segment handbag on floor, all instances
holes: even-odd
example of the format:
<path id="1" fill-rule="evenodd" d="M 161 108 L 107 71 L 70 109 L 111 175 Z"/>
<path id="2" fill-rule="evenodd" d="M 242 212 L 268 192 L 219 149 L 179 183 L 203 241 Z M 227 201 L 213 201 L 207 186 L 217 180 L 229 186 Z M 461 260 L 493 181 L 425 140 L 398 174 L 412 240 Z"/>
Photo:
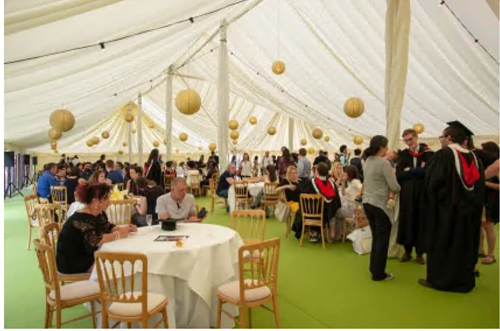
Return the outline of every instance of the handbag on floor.
<path id="1" fill-rule="evenodd" d="M 287 218 L 290 217 L 291 207 L 281 201 L 279 201 L 275 209 L 275 216 L 279 221 L 280 222 L 286 222 Z"/>
<path id="2" fill-rule="evenodd" d="M 349 234 L 346 238 L 353 242 L 353 248 L 355 252 L 361 255 L 370 253 L 372 244 L 372 235 L 371 230 L 369 226 L 366 226 L 355 230 Z"/>

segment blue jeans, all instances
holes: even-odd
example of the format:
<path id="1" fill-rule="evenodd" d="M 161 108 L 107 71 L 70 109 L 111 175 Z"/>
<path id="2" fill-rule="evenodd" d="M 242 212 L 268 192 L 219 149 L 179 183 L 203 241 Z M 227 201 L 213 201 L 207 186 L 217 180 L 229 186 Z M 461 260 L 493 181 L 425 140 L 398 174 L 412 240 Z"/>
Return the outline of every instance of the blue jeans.
<path id="1" fill-rule="evenodd" d="M 229 189 L 225 189 L 227 190 L 222 190 L 218 192 L 217 193 L 217 194 L 219 197 L 228 198 L 228 193 Z"/>

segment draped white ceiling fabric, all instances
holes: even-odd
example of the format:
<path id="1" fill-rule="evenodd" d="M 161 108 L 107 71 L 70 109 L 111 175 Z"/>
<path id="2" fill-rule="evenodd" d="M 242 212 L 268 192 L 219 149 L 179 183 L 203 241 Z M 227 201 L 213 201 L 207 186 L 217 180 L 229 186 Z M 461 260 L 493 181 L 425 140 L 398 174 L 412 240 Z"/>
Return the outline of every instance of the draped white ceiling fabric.
<path id="1" fill-rule="evenodd" d="M 50 152 L 48 132 L 50 112 L 59 108 L 70 109 L 76 116 L 76 126 L 58 141 L 58 152 L 84 153 L 129 151 L 121 145 L 127 141 L 127 124 L 118 110 L 142 92 L 143 97 L 143 149 L 148 152 L 156 139 L 164 150 L 165 129 L 166 69 L 171 65 L 176 69 L 173 84 L 174 104 L 176 94 L 187 87 L 197 90 L 202 98 L 202 109 L 195 115 L 185 116 L 173 106 L 173 147 L 185 153 L 207 148 L 209 143 L 217 141 L 217 125 L 217 111 L 218 35 L 211 39 L 224 18 L 228 20 L 230 118 L 240 122 L 237 150 L 276 150 L 288 144 L 288 118 L 295 118 L 294 148 L 300 147 L 299 141 L 306 138 L 308 147 L 336 150 L 342 143 L 354 148 L 353 135 L 361 135 L 367 144 L 370 136 L 385 133 L 386 126 L 384 97 L 386 1 L 337 0 L 251 0 L 239 2 L 235 0 L 146 0 L 116 0 L 94 1 L 72 0 L 5 0 L 5 142 L 37 152 Z M 479 46 L 439 0 L 411 1 L 411 20 L 408 73 L 401 122 L 401 131 L 420 121 L 426 128 L 422 138 L 434 138 L 440 135 L 448 120 L 460 120 L 479 136 L 498 136 L 499 106 L 499 85 L 498 64 Z M 498 62 L 498 19 L 485 1 L 447 0 L 448 4 Z M 216 11 L 186 23 L 106 44 L 104 52 L 99 46 L 16 63 L 8 63 L 21 59 L 107 41 L 190 18 Z M 343 111 L 343 104 L 350 96 L 364 99 L 365 113 L 357 119 L 348 118 Z M 112 136 L 89 149 L 84 143 L 107 129 Z M 279 58 L 286 63 L 286 72 L 279 76 L 272 73 L 271 64 Z M 310 133 L 318 126 L 331 138 L 330 142 L 314 139 Z M 182 131 L 188 133 L 189 139 L 184 143 L 177 138 Z M 267 127 L 276 126 L 277 132 L 274 136 L 267 135 Z M 253 127 L 247 120 L 253 115 L 259 122 Z M 137 140 L 134 134 L 133 153 L 137 152 Z M 155 123 L 154 129 L 147 128 L 150 121 Z"/>

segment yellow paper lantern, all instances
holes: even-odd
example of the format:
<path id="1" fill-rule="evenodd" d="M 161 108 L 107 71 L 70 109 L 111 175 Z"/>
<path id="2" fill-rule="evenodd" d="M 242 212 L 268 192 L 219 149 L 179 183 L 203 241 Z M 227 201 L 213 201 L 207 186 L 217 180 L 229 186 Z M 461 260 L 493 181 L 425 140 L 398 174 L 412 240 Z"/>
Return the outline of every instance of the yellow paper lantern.
<path id="1" fill-rule="evenodd" d="M 123 150 L 118 150 L 118 154 L 121 155 L 123 155 L 124 151 L 123 153 Z"/>
<path id="2" fill-rule="evenodd" d="M 98 144 L 100 142 L 100 138 L 96 136 L 95 136 L 91 139 L 94 145 Z"/>
<path id="3" fill-rule="evenodd" d="M 272 126 L 268 128 L 268 134 L 270 135 L 272 135 L 276 134 L 276 128 Z"/>
<path id="4" fill-rule="evenodd" d="M 329 136 L 325 136 L 324 140 L 325 142 L 329 142 L 330 141 L 330 137 Z"/>
<path id="5" fill-rule="evenodd" d="M 272 70 L 275 74 L 280 75 L 284 73 L 285 71 L 285 64 L 283 61 L 279 60 L 277 61 L 275 61 L 272 66 Z"/>
<path id="6" fill-rule="evenodd" d="M 101 135 L 103 139 L 108 139 L 110 136 L 109 132 L 107 131 L 103 131 Z"/>
<path id="7" fill-rule="evenodd" d="M 239 137 L 239 132 L 237 131 L 231 131 L 230 134 L 230 138 L 234 140 L 238 139 Z"/>
<path id="8" fill-rule="evenodd" d="M 203 148 L 200 146 L 198 149 L 201 151 Z"/>
<path id="9" fill-rule="evenodd" d="M 418 123 L 414 125 L 413 128 L 417 133 L 418 134 L 420 134 L 424 132 L 425 128 L 424 124 Z"/>
<path id="10" fill-rule="evenodd" d="M 319 139 L 322 138 L 323 134 L 322 130 L 318 128 L 315 128 L 312 133 L 312 135 L 315 139 Z"/>
<path id="11" fill-rule="evenodd" d="M 352 118 L 357 118 L 363 114 L 364 110 L 364 101 L 358 98 L 354 97 L 353 98 L 349 98 L 344 105 L 344 111 L 346 115 Z"/>
<path id="12" fill-rule="evenodd" d="M 308 150 L 308 154 L 314 154 L 315 152 L 315 148 L 313 147 L 309 147 Z"/>
<path id="13" fill-rule="evenodd" d="M 136 129 L 132 129 L 131 131 L 133 135 L 134 134 L 137 132 Z"/>
<path id="14" fill-rule="evenodd" d="M 159 142 L 155 140 L 154 142 L 153 140 L 153 146 L 155 147 L 159 147 Z"/>
<path id="15" fill-rule="evenodd" d="M 58 148 L 57 147 L 57 141 L 53 140 L 52 142 L 51 140 L 51 144 L 50 142 L 52 149 Z"/>
<path id="16" fill-rule="evenodd" d="M 134 121 L 134 117 L 131 113 L 127 113 L 125 116 L 125 120 L 130 123 L 130 122 Z"/>
<path id="17" fill-rule="evenodd" d="M 237 120 L 230 120 L 229 123 L 229 129 L 232 130 L 236 130 L 239 126 L 239 124 Z"/>
<path id="18" fill-rule="evenodd" d="M 149 125 L 149 128 L 153 129 L 155 126 L 155 124 L 151 122 L 152 123 L 149 123 L 148 127 Z"/>
<path id="19" fill-rule="evenodd" d="M 363 138 L 359 136 L 354 136 L 353 140 L 354 144 L 359 145 L 361 145 L 363 142 Z"/>
<path id="20" fill-rule="evenodd" d="M 300 142 L 301 145 L 303 146 L 307 145 L 307 140 L 306 139 L 302 139 Z"/>
<path id="21" fill-rule="evenodd" d="M 57 149 L 54 149 L 54 153 L 58 154 L 59 153 Z"/>
<path id="22" fill-rule="evenodd" d="M 123 112 L 128 112 L 130 110 L 132 114 L 138 111 L 138 107 L 134 102 L 130 102 L 128 103 L 122 107 L 120 111 Z"/>
<path id="23" fill-rule="evenodd" d="M 58 109 L 60 110 L 56 110 L 51 114 L 50 119 L 50 125 L 56 130 L 60 132 L 67 132 L 71 130 L 74 126 L 75 124 L 75 117 L 70 111 L 62 109 Z"/>
<path id="24" fill-rule="evenodd" d="M 58 131 L 53 128 L 51 128 L 48 132 L 48 134 L 49 138 L 53 140 L 57 140 L 61 138 L 62 137 L 62 133 Z"/>
<path id="25" fill-rule="evenodd" d="M 88 140 L 86 143 L 86 144 L 88 147 L 92 147 L 94 145 L 92 141 L 93 140 Z"/>
<path id="26" fill-rule="evenodd" d="M 188 134 L 183 132 L 183 134 L 182 132 L 179 136 L 179 139 L 183 142 L 187 141 L 188 139 Z"/>
<path id="27" fill-rule="evenodd" d="M 215 143 L 210 143 L 209 146 L 209 150 L 211 151 L 215 151 L 217 147 Z"/>
<path id="28" fill-rule="evenodd" d="M 194 114 L 200 110 L 201 104 L 201 99 L 199 95 L 196 91 L 190 89 L 186 89 L 178 93 L 176 97 L 175 103 L 178 110 L 182 113 L 186 115 L 190 115 Z"/>
<path id="29" fill-rule="evenodd" d="M 257 119 L 256 117 L 252 117 L 249 119 L 249 123 L 252 125 L 258 124 L 257 123 Z"/>
<path id="30" fill-rule="evenodd" d="M 124 141 L 122 144 L 123 147 L 126 147 L 127 145 L 126 141 L 125 143 Z"/>
<path id="31" fill-rule="evenodd" d="M 238 141 L 239 140 L 234 140 L 231 142 L 235 145 L 237 145 Z"/>
<path id="32" fill-rule="evenodd" d="M 177 152 L 175 153 L 179 153 L 179 149 L 174 150 Z"/>

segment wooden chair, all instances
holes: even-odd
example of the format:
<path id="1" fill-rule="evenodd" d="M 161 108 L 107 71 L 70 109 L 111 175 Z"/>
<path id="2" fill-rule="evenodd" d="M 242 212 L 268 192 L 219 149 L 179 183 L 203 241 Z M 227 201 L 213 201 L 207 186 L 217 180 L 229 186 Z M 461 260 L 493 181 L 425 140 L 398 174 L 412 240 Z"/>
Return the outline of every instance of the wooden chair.
<path id="1" fill-rule="evenodd" d="M 54 311 L 56 312 L 56 328 L 60 329 L 62 325 L 91 316 L 93 328 L 96 328 L 95 317 L 95 307 L 94 302 L 100 298 L 99 286 L 97 282 L 91 281 L 81 281 L 61 286 L 57 270 L 54 251 L 51 246 L 43 244 L 38 239 L 34 239 L 34 243 L 39 265 L 43 276 L 45 287 L 46 306 L 45 323 L 44 327 L 48 328 L 52 326 L 52 319 Z M 91 313 L 72 319 L 68 321 L 62 322 L 62 310 L 68 308 L 81 305 L 89 301 L 91 308 Z"/>
<path id="2" fill-rule="evenodd" d="M 130 224 L 132 219 L 134 209 L 135 199 L 131 200 L 122 200 L 110 201 L 110 204 L 107 209 L 106 212 L 109 222 L 116 225 L 125 224 Z"/>
<path id="3" fill-rule="evenodd" d="M 245 208 L 243 209 L 248 210 L 249 208 L 250 200 L 248 186 L 248 182 L 243 180 L 244 181 L 234 181 L 233 188 L 234 186 L 235 194 L 235 204 L 236 208 L 239 204 L 244 204 Z"/>
<path id="4" fill-rule="evenodd" d="M 154 327 L 158 327 L 162 321 L 165 328 L 168 328 L 167 306 L 168 302 L 167 298 L 161 294 L 153 293 L 148 293 L 148 263 L 147 258 L 144 254 L 132 253 L 124 253 L 100 251 L 95 253 L 95 265 L 99 282 L 101 302 L 103 308 L 102 313 L 102 324 L 103 328 L 109 328 L 109 319 L 117 321 L 113 328 L 121 322 L 127 322 L 130 329 L 132 322 L 141 322 L 143 328 L 148 328 L 148 320 L 154 315 L 158 313 L 162 313 L 162 319 Z M 141 263 L 140 276 L 137 275 L 133 272 L 137 262 Z M 136 276 L 140 277 L 141 288 L 134 290 Z M 125 271 L 124 265 L 131 268 L 131 272 L 129 278 Z"/>
<path id="5" fill-rule="evenodd" d="M 173 179 L 172 176 L 173 175 L 167 174 L 165 175 L 164 176 L 164 187 L 166 191 L 170 191 L 171 189 L 171 184 Z"/>
<path id="6" fill-rule="evenodd" d="M 266 218 L 265 212 L 261 210 L 242 210 L 240 211 L 235 211 L 231 212 L 231 228 L 238 233 L 243 240 L 245 244 L 252 244 L 258 242 L 263 242 L 265 234 Z"/>
<path id="7" fill-rule="evenodd" d="M 35 209 L 37 213 L 37 218 L 39 225 L 39 229 L 40 229 L 49 224 L 54 222 L 59 223 L 60 227 L 64 222 L 65 214 L 60 204 L 51 203 L 41 204 L 36 204 Z M 42 238 L 41 232 L 39 237 Z"/>
<path id="8" fill-rule="evenodd" d="M 209 179 L 210 190 L 211 200 L 211 213 L 215 212 L 214 211 L 216 198 L 217 199 L 223 199 L 224 201 L 225 207 L 227 207 L 228 201 L 227 203 L 227 198 L 221 197 L 220 197 L 216 194 L 216 190 L 217 186 L 215 181 L 214 181 L 213 178 Z"/>
<path id="9" fill-rule="evenodd" d="M 363 206 L 360 204 L 356 204 L 356 206 L 354 212 L 354 219 L 355 229 L 358 229 L 369 225 L 368 219 L 367 218 L 364 212 Z M 351 222 L 352 224 L 352 219 L 345 219 L 344 222 L 343 228 L 342 243 L 345 243 L 346 238 L 347 234 L 347 227 Z"/>
<path id="10" fill-rule="evenodd" d="M 34 195 L 38 197 L 37 192 L 37 182 L 33 182 L 32 188 L 33 192 Z"/>
<path id="11" fill-rule="evenodd" d="M 32 235 L 32 231 L 34 227 L 39 227 L 39 223 L 37 219 L 37 215 L 36 206 L 38 203 L 38 197 L 35 193 L 34 195 L 28 195 L 24 197 L 24 201 L 27 215 L 28 227 L 28 233 L 27 250 L 30 250 L 31 241 Z"/>
<path id="12" fill-rule="evenodd" d="M 278 183 L 265 183 L 264 186 L 263 191 L 262 208 L 265 212 L 266 211 L 266 207 L 271 206 L 274 208 L 278 205 L 279 201 L 279 195 L 276 191 L 276 189 L 278 185 Z"/>
<path id="13" fill-rule="evenodd" d="M 241 330 L 246 328 L 248 317 L 248 327 L 252 329 L 252 308 L 260 306 L 274 313 L 276 327 L 280 329 L 279 313 L 277 299 L 278 266 L 280 245 L 280 238 L 268 240 L 240 247 L 238 253 L 239 275 L 239 281 L 228 283 L 221 286 L 216 292 L 218 299 L 218 305 L 216 327 L 221 328 L 221 318 L 223 313 L 240 325 Z M 228 312 L 222 309 L 223 302 L 238 306 L 240 314 L 239 321 Z M 254 255 L 262 256 L 262 263 L 255 264 L 249 261 L 245 256 Z M 273 310 L 264 305 L 272 300 Z"/>
<path id="14" fill-rule="evenodd" d="M 201 176 L 198 174 L 194 174 L 190 175 L 190 188 L 191 194 L 198 196 L 201 196 Z M 195 191 L 196 193 L 196 194 L 194 193 Z"/>
<path id="15" fill-rule="evenodd" d="M 63 186 L 51 186 L 51 189 L 52 203 L 55 203 L 61 205 L 61 207 L 67 211 L 68 207 L 67 198 L 67 190 L 66 186 L 62 185 Z"/>
<path id="16" fill-rule="evenodd" d="M 288 236 L 291 231 L 291 227 L 295 218 L 296 214 L 296 213 L 291 210 L 290 211 L 289 217 L 285 220 L 286 230 L 285 234 L 285 238 L 288 238 Z M 283 191 L 281 191 L 281 198 L 283 202 L 283 203 L 287 204 L 288 203 L 285 192 Z"/>
<path id="17" fill-rule="evenodd" d="M 319 194 L 300 194 L 300 208 L 302 215 L 302 233 L 300 241 L 300 248 L 302 245 L 305 232 L 306 226 L 308 226 L 308 234 L 310 237 L 311 227 L 320 227 L 321 231 L 322 244 L 324 250 L 326 249 L 325 242 L 324 219 L 323 221 L 324 203 L 323 196 Z"/>

